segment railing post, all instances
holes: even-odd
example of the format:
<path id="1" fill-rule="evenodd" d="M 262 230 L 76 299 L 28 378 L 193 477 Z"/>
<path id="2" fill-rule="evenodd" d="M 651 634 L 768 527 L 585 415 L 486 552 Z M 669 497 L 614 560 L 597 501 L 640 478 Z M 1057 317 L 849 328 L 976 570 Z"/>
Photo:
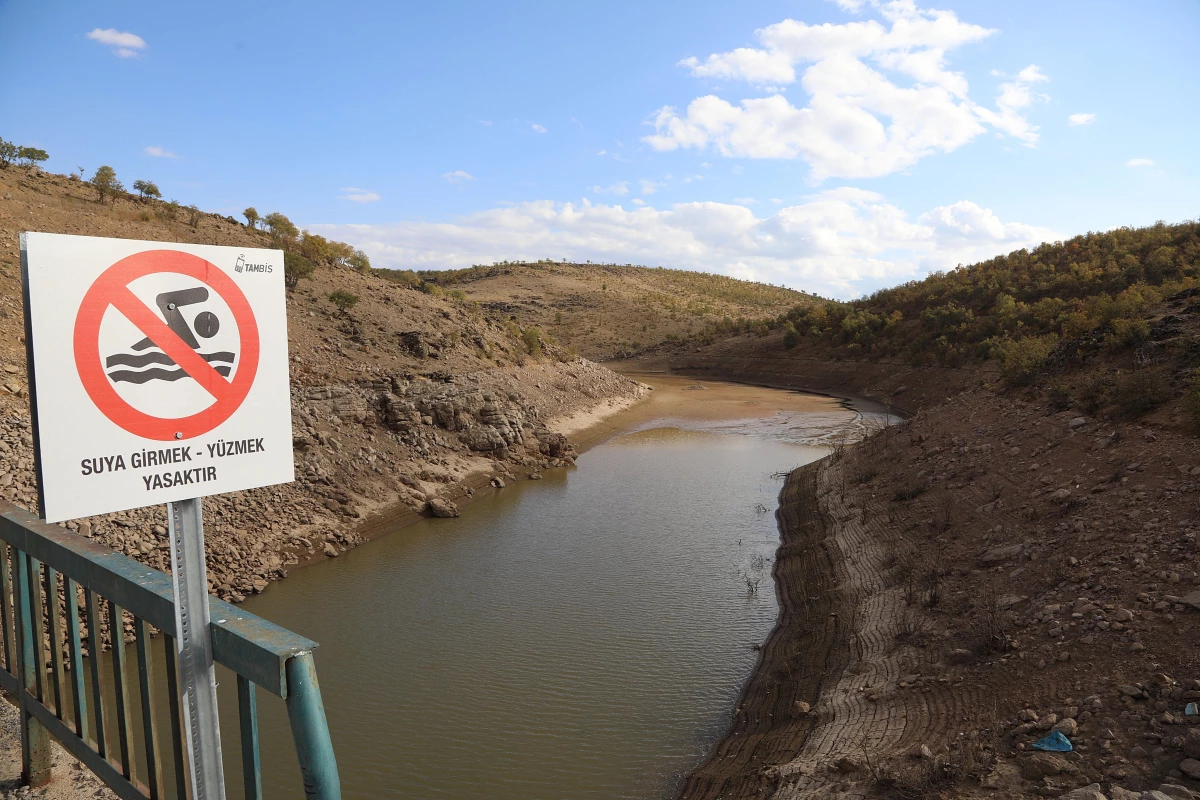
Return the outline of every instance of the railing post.
<path id="1" fill-rule="evenodd" d="M 17 571 L 15 608 L 18 624 L 17 639 L 19 674 L 19 711 L 21 723 L 22 767 L 22 781 L 26 786 L 35 787 L 44 785 L 51 780 L 51 735 L 33 715 L 29 706 L 32 689 L 36 680 L 35 672 L 36 668 L 35 648 L 42 648 L 42 630 L 34 631 L 32 622 L 34 593 L 31 581 L 30 559 L 26 554 L 14 548 Z"/>
<path id="2" fill-rule="evenodd" d="M 305 795 L 309 800 L 340 800 L 341 796 L 339 775 L 311 651 L 295 655 L 286 662 L 287 691 L 286 704 L 303 779 Z"/>

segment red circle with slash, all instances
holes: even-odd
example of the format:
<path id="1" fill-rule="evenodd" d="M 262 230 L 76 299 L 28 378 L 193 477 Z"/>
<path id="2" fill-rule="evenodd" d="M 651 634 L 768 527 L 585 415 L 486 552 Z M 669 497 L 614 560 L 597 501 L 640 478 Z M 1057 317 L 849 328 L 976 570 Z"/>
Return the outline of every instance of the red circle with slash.
<path id="1" fill-rule="evenodd" d="M 76 367 L 83 386 L 93 403 L 109 420 L 132 434 L 154 440 L 189 439 L 209 432 L 228 419 L 239 408 L 253 386 L 260 354 L 259 332 L 254 313 L 243 292 L 226 273 L 199 256 L 169 249 L 139 252 L 114 263 L 97 278 L 83 298 L 75 322 L 73 344 Z M 182 418 L 162 418 L 137 410 L 118 394 L 105 372 L 100 353 L 99 340 L 101 321 L 110 306 L 125 317 L 215 399 L 207 409 Z M 217 292 L 232 312 L 240 338 L 240 356 L 232 381 L 221 375 L 128 288 L 130 283 L 142 277 L 160 273 L 183 275 L 201 282 Z"/>

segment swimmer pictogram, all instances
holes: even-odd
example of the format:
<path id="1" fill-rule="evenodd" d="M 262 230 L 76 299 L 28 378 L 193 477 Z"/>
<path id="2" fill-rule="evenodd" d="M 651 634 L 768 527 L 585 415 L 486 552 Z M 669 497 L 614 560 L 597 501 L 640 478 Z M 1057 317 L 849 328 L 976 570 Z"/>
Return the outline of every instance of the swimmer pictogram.
<path id="1" fill-rule="evenodd" d="M 171 331 L 206 361 L 215 365 L 214 370 L 223 377 L 228 378 L 237 355 L 230 351 L 203 352 L 197 338 L 210 339 L 220 331 L 220 320 L 212 311 L 202 311 L 195 315 L 190 324 L 180 309 L 189 306 L 203 303 L 209 299 L 209 291 L 205 286 L 160 293 L 156 296 L 155 303 Z M 109 379 L 115 383 L 122 382 L 141 384 L 156 380 L 172 382 L 190 376 L 173 358 L 157 347 L 148 336 L 131 345 L 132 353 L 118 353 L 108 356 L 105 363 Z"/>

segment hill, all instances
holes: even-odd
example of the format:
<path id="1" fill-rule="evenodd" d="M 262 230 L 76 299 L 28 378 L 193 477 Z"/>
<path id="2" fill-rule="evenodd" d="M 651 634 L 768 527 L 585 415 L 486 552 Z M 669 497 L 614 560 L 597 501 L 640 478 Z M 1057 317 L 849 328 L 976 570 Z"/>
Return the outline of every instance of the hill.
<path id="1" fill-rule="evenodd" d="M 91 183 L 11 165 L 0 169 L 0 410 L 0 496 L 29 508 L 36 502 L 25 371 L 18 234 L 27 231 L 284 249 L 287 258 L 289 335 L 296 483 L 206 499 L 206 526 L 213 592 L 234 601 L 261 590 L 295 564 L 337 554 L 415 514 L 456 514 L 458 505 L 503 483 L 573 461 L 568 418 L 590 410 L 597 415 L 629 403 L 641 395 L 642 387 L 509 322 L 498 323 L 473 304 L 427 293 L 373 275 L 364 257 L 346 246 L 298 231 L 281 215 L 268 215 L 268 230 L 254 229 L 231 218 L 112 191 L 102 200 Z M 165 511 L 160 507 L 71 521 L 67 526 L 160 569 L 166 565 Z"/>
<path id="2" fill-rule="evenodd" d="M 757 329 L 789 309 L 815 302 L 811 296 L 794 290 L 712 274 L 640 266 L 542 261 L 502 263 L 451 271 L 391 272 L 392 279 L 452 294 L 480 304 L 483 309 L 525 327 L 538 326 L 557 343 L 596 361 L 626 357 L 687 341 L 708 341 L 736 330 Z"/>
<path id="3" fill-rule="evenodd" d="M 812 798 L 864 792 L 895 797 L 1056 796 L 1089 784 L 1115 798 L 1200 779 L 1200 730 L 1185 709 L 1200 697 L 1200 667 L 1183 643 L 1200 638 L 1200 251 L 1200 224 L 1189 222 L 1096 233 L 1017 252 L 846 302 L 793 308 L 766 337 L 739 335 L 657 359 L 683 373 L 870 397 L 910 417 L 790 479 L 779 516 L 786 529 L 776 569 L 783 599 L 803 595 L 773 637 L 733 724 L 735 732 L 685 784 L 683 797 L 743 797 Z M 1066 756 L 1036 752 L 1032 745 L 1054 729 L 1070 739 L 1074 750 Z M 787 584 L 821 558 L 822 592 Z M 813 607 L 846 625 L 811 627 Z M 773 751 L 769 768 L 754 759 Z"/>

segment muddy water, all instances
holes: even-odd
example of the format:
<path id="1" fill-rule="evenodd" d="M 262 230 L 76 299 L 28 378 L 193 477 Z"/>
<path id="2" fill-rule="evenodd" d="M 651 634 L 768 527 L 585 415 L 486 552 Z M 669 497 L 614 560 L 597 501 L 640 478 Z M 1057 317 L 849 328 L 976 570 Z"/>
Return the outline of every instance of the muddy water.
<path id="1" fill-rule="evenodd" d="M 511 798 L 515 800 L 659 798 L 722 734 L 734 702 L 778 613 L 769 567 L 778 538 L 773 514 L 782 473 L 825 453 L 819 445 L 856 416 L 822 400 L 791 408 L 798 396 L 765 390 L 731 398 L 723 411 L 696 409 L 721 399 L 696 389 L 693 402 L 682 384 L 668 384 L 652 409 L 627 416 L 626 431 L 581 455 L 575 468 L 547 472 L 543 481 L 514 484 L 466 507 L 460 519 L 423 521 L 331 560 L 303 569 L 246 603 L 247 609 L 321 642 L 316 658 L 346 798 Z M 260 703 L 266 797 L 300 797 L 295 759 L 281 701 L 264 696 Z M 236 762 L 235 726 L 226 749 Z"/>

